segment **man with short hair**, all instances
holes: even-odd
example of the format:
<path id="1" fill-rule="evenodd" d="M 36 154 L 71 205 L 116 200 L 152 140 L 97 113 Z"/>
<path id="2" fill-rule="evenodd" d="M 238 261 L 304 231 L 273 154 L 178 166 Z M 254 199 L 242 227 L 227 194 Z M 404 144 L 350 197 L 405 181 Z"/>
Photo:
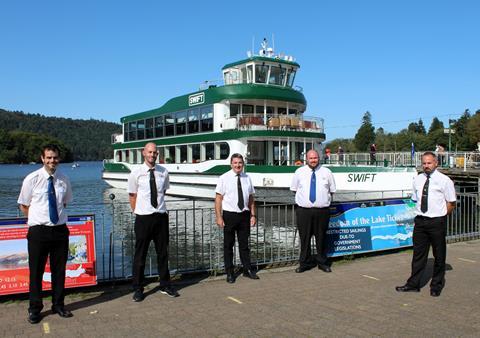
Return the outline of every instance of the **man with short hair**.
<path id="1" fill-rule="evenodd" d="M 331 272 L 331 268 L 328 262 L 326 254 L 326 233 L 328 228 L 330 216 L 329 209 L 332 199 L 332 195 L 336 190 L 335 180 L 331 171 L 327 168 L 319 164 L 319 153 L 313 149 L 308 151 L 306 157 L 307 165 L 301 167 L 296 170 L 291 185 L 290 190 L 294 191 L 295 195 L 297 226 L 299 232 L 300 242 L 300 249 L 299 266 L 294 272 L 301 273 L 308 270 L 317 265 L 319 269 L 325 272 Z M 311 236 L 315 236 L 317 255 L 311 256 Z"/>
<path id="2" fill-rule="evenodd" d="M 68 256 L 69 236 L 69 231 L 67 227 L 67 215 L 65 209 L 68 203 L 72 202 L 72 191 L 69 179 L 57 169 L 60 161 L 60 152 L 58 146 L 49 143 L 42 148 L 41 157 L 43 167 L 31 173 L 24 179 L 18 200 L 19 208 L 28 219 L 27 223 L 29 227 L 27 236 L 28 246 L 29 274 L 29 310 L 28 321 L 32 324 L 39 323 L 42 317 L 40 313 L 43 308 L 42 295 L 42 283 L 46 262 L 49 257 L 51 275 L 52 295 L 52 311 L 65 318 L 72 317 L 72 313 L 64 308 L 64 302 L 65 294 L 64 289 L 66 265 Z"/>
<path id="3" fill-rule="evenodd" d="M 128 178 L 128 189 L 130 205 L 132 210 L 136 214 L 134 227 L 135 235 L 135 250 L 133 264 L 133 287 L 134 291 L 133 298 L 134 302 L 141 302 L 144 298 L 144 276 L 145 262 L 151 240 L 154 242 L 157 258 L 157 265 L 160 282 L 160 292 L 171 297 L 179 297 L 178 293 L 171 285 L 168 264 L 169 226 L 169 220 L 165 202 L 165 193 L 169 186 L 169 175 L 167 169 L 157 164 L 158 151 L 155 143 L 149 142 L 145 146 L 142 152 L 144 159 L 144 163 L 140 166 L 131 172 Z"/>
<path id="4" fill-rule="evenodd" d="M 251 267 L 249 246 L 248 241 L 250 234 L 250 227 L 255 226 L 256 222 L 254 195 L 255 191 L 250 177 L 243 172 L 244 164 L 243 155 L 236 153 L 231 156 L 231 170 L 221 175 L 216 187 L 215 209 L 217 226 L 224 229 L 224 260 L 228 283 L 234 283 L 235 279 L 233 263 L 233 247 L 235 243 L 235 233 L 238 238 L 240 258 L 243 266 L 243 275 L 251 279 L 259 279 L 256 273 Z"/>
<path id="5" fill-rule="evenodd" d="M 421 287 L 421 278 L 425 270 L 427 264 L 429 249 L 432 245 L 434 260 L 433 274 L 430 285 L 430 293 L 432 297 L 439 297 L 445 284 L 446 245 L 447 215 L 451 214 L 455 207 L 456 195 L 453 181 L 447 176 L 437 170 L 438 164 L 437 158 L 433 152 L 425 152 L 422 156 L 422 164 L 423 172 L 414 178 L 413 185 L 412 199 L 416 204 L 415 210 L 416 216 L 414 220 L 413 243 L 412 272 L 405 285 L 396 287 L 396 291 L 401 292 L 419 292 Z"/>

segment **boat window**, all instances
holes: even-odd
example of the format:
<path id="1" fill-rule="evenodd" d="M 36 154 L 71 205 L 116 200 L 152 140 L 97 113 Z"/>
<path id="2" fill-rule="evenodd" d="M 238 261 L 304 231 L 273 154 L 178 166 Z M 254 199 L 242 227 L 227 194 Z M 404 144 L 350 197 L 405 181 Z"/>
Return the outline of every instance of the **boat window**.
<path id="1" fill-rule="evenodd" d="M 252 83 L 253 81 L 253 65 L 248 65 L 247 68 L 247 83 Z"/>
<path id="2" fill-rule="evenodd" d="M 165 151 L 164 147 L 157 147 L 158 155 L 157 161 L 162 164 L 165 163 Z"/>
<path id="3" fill-rule="evenodd" d="M 297 110 L 295 109 L 289 109 L 288 114 L 291 115 L 296 115 L 297 114 Z"/>
<path id="4" fill-rule="evenodd" d="M 168 114 L 166 115 L 165 116 L 165 136 L 171 136 L 175 135 L 175 131 L 174 126 L 175 119 L 173 114 Z"/>
<path id="5" fill-rule="evenodd" d="M 233 117 L 237 116 L 240 112 L 240 104 L 235 104 L 231 103 L 230 106 L 230 117 Z"/>
<path id="6" fill-rule="evenodd" d="M 130 163 L 130 152 L 129 150 L 125 150 L 125 162 Z"/>
<path id="7" fill-rule="evenodd" d="M 123 129 L 124 141 L 129 141 L 129 123 L 124 123 L 123 125 Z"/>
<path id="8" fill-rule="evenodd" d="M 294 69 L 292 68 L 293 69 L 289 69 L 287 73 L 287 80 L 286 85 L 289 87 L 293 87 L 294 80 L 295 76 L 296 73 Z"/>
<path id="9" fill-rule="evenodd" d="M 254 110 L 254 106 L 252 105 L 246 105 L 245 103 L 242 107 L 242 115 L 253 115 Z"/>
<path id="10" fill-rule="evenodd" d="M 201 130 L 202 132 L 209 131 L 213 131 L 213 113 L 212 106 L 209 106 L 201 108 Z"/>
<path id="11" fill-rule="evenodd" d="M 118 162 L 122 162 L 122 152 L 121 150 L 117 150 L 116 153 L 116 161 Z"/>
<path id="12" fill-rule="evenodd" d="M 278 115 L 286 114 L 286 108 L 282 107 L 278 107 L 277 111 L 278 113 Z"/>
<path id="13" fill-rule="evenodd" d="M 255 106 L 255 108 L 256 114 L 260 114 L 263 115 L 264 111 L 264 106 Z"/>
<path id="14" fill-rule="evenodd" d="M 266 141 L 248 141 L 247 150 L 248 150 L 247 161 L 249 164 L 264 165 L 265 165 L 266 153 Z"/>
<path id="15" fill-rule="evenodd" d="M 129 122 L 128 135 L 128 140 L 131 141 L 136 140 L 136 121 L 132 121 L 134 122 Z"/>
<path id="16" fill-rule="evenodd" d="M 258 63 L 255 67 L 256 77 L 256 83 L 266 83 L 268 71 L 268 66 L 264 65 L 258 65 Z"/>
<path id="17" fill-rule="evenodd" d="M 180 159 L 179 163 L 187 163 L 187 145 L 183 145 L 178 147 L 179 149 L 180 156 L 179 161 Z"/>
<path id="18" fill-rule="evenodd" d="M 153 118 L 149 118 L 145 120 L 146 129 L 146 133 L 145 135 L 147 139 L 150 139 L 154 137 L 154 120 Z"/>
<path id="19" fill-rule="evenodd" d="M 227 85 L 231 84 L 231 79 L 230 72 L 228 71 L 226 72 L 224 72 L 224 81 L 225 85 Z"/>
<path id="20" fill-rule="evenodd" d="M 142 140 L 145 139 L 145 120 L 138 120 L 137 123 L 137 138 L 138 140 Z"/>
<path id="21" fill-rule="evenodd" d="M 187 112 L 185 111 L 181 111 L 183 112 L 178 112 L 175 114 L 176 118 L 176 135 L 181 135 L 186 134 L 186 128 Z"/>
<path id="22" fill-rule="evenodd" d="M 193 144 L 192 146 L 191 144 L 192 157 L 191 162 L 194 163 L 198 163 L 200 160 L 200 144 Z"/>
<path id="23" fill-rule="evenodd" d="M 166 147 L 165 148 L 165 163 L 175 163 L 175 146 L 168 146 Z"/>
<path id="24" fill-rule="evenodd" d="M 267 83 L 274 85 L 278 85 L 282 86 L 284 85 L 286 69 L 279 66 L 271 66 L 270 73 L 269 82 Z"/>
<path id="25" fill-rule="evenodd" d="M 188 134 L 200 132 L 199 131 L 199 109 L 188 110 Z"/>
<path id="26" fill-rule="evenodd" d="M 302 142 L 292 142 L 292 149 L 293 147 L 292 154 L 292 160 L 296 161 L 295 162 L 299 161 L 303 161 L 304 159 L 305 152 L 304 151 L 304 143 Z"/>
<path id="27" fill-rule="evenodd" d="M 164 134 L 163 130 L 164 122 L 164 117 L 162 116 L 155 118 L 155 137 L 162 137 Z"/>
<path id="28" fill-rule="evenodd" d="M 205 159 L 208 160 L 213 160 L 215 158 L 214 149 L 214 144 L 212 143 L 208 143 L 206 144 L 205 145 Z"/>
<path id="29" fill-rule="evenodd" d="M 132 163 L 135 164 L 137 163 L 137 159 L 138 151 L 137 149 L 133 149 L 132 152 Z"/>
<path id="30" fill-rule="evenodd" d="M 246 67 L 242 67 L 241 70 L 241 82 L 243 83 L 247 83 L 247 71 Z"/>
<path id="31" fill-rule="evenodd" d="M 229 156 L 229 146 L 227 143 L 223 142 L 218 144 L 219 150 L 219 155 L 217 159 L 227 159 Z"/>

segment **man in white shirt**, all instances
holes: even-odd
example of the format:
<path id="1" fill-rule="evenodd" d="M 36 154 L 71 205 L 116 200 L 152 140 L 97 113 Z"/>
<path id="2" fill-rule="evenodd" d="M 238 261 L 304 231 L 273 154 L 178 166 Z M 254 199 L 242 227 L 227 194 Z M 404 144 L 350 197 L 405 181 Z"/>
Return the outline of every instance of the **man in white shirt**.
<path id="1" fill-rule="evenodd" d="M 135 250 L 133 264 L 133 287 L 134 291 L 133 298 L 134 302 L 141 302 L 144 298 L 144 276 L 145 262 L 151 240 L 154 242 L 157 258 L 157 264 L 160 282 L 160 292 L 171 297 L 179 297 L 178 293 L 171 285 L 168 264 L 169 226 L 169 221 L 165 201 L 165 193 L 169 186 L 169 178 L 168 171 L 163 167 L 157 164 L 158 151 L 155 143 L 147 143 L 143 149 L 144 163 L 139 167 L 132 171 L 128 178 L 128 189 L 130 205 L 132 210 L 136 214 L 134 228 L 136 240 L 135 241 Z"/>
<path id="2" fill-rule="evenodd" d="M 416 204 L 415 211 L 417 215 L 414 220 L 413 245 L 412 271 L 410 276 L 405 285 L 396 287 L 397 292 L 419 292 L 421 287 L 421 278 L 423 274 L 427 263 L 429 250 L 432 245 L 434 260 L 433 276 L 430 285 L 430 292 L 431 296 L 436 297 L 440 295 L 445 283 L 446 247 L 447 216 L 455 209 L 456 195 L 454 185 L 452 179 L 436 170 L 438 163 L 436 156 L 433 152 L 425 152 L 422 156 L 422 164 L 423 172 L 416 177 L 413 182 L 413 188 L 412 199 Z"/>
<path id="3" fill-rule="evenodd" d="M 317 151 L 312 149 L 308 151 L 306 157 L 307 165 L 297 169 L 292 180 L 290 190 L 294 191 L 295 195 L 297 226 L 299 233 L 301 249 L 299 260 L 300 266 L 294 271 L 301 273 L 310 269 L 316 265 L 324 272 L 331 272 L 331 268 L 328 262 L 326 254 L 326 230 L 327 232 L 330 216 L 329 209 L 332 199 L 332 194 L 336 191 L 336 187 L 333 175 L 329 169 L 319 164 L 319 155 Z M 311 256 L 311 235 L 315 236 L 317 255 Z"/>
<path id="4" fill-rule="evenodd" d="M 59 149 L 56 145 L 50 144 L 42 147 L 41 159 L 43 163 L 43 167 L 31 173 L 24 179 L 18 200 L 19 208 L 28 219 L 27 223 L 29 227 L 27 236 L 29 263 L 29 310 L 28 321 L 33 324 L 40 322 L 41 318 L 40 312 L 43 308 L 42 295 L 42 281 L 48 256 L 49 256 L 52 285 L 52 312 L 56 313 L 65 318 L 71 317 L 72 313 L 64 308 L 64 300 L 65 294 L 64 290 L 66 265 L 68 256 L 69 236 L 69 231 L 66 225 L 67 221 L 66 205 L 72 201 L 72 191 L 69 179 L 57 169 L 60 160 Z"/>
<path id="5" fill-rule="evenodd" d="M 231 156 L 231 170 L 220 176 L 216 188 L 215 209 L 217 226 L 224 229 L 224 260 L 228 283 L 234 283 L 235 279 L 233 263 L 233 247 L 235 243 L 235 233 L 238 238 L 240 258 L 243 266 L 243 272 L 244 276 L 252 279 L 260 279 L 252 269 L 250 259 L 250 252 L 248 242 L 250 234 L 250 227 L 255 226 L 256 222 L 254 196 L 255 191 L 250 177 L 243 172 L 244 164 L 243 155 L 236 153 Z"/>

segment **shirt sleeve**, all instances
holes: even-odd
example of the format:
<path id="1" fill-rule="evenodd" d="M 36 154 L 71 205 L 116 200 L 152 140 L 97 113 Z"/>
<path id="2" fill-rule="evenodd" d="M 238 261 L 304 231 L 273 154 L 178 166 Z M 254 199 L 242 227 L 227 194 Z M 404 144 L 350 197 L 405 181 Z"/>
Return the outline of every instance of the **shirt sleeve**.
<path id="1" fill-rule="evenodd" d="M 24 179 L 20 193 L 17 203 L 23 205 L 29 206 L 31 202 L 32 196 L 32 190 L 29 177 L 28 177 Z"/>
<path id="2" fill-rule="evenodd" d="M 169 175 L 168 171 L 166 171 L 165 174 L 164 189 L 164 191 L 168 190 L 170 188 Z"/>
<path id="3" fill-rule="evenodd" d="M 248 176 L 249 184 L 249 189 L 248 194 L 251 195 L 255 194 L 255 190 L 250 176 Z"/>
<path id="4" fill-rule="evenodd" d="M 132 171 L 128 177 L 128 181 L 127 192 L 129 193 L 136 194 L 138 190 L 137 179 L 136 181 L 136 176 Z"/>
<path id="5" fill-rule="evenodd" d="M 446 183 L 445 192 L 445 197 L 446 201 L 450 202 L 454 202 L 458 199 L 456 199 L 456 194 L 453 181 L 450 179 L 448 179 Z"/>
<path id="6" fill-rule="evenodd" d="M 332 172 L 330 170 L 329 173 L 329 185 L 330 193 L 335 193 L 336 191 L 336 185 L 334 177 Z"/>
<path id="7" fill-rule="evenodd" d="M 64 204 L 70 204 L 73 200 L 73 195 L 71 183 L 67 176 L 66 178 L 65 176 L 65 182 L 67 187 L 64 199 Z"/>
<path id="8" fill-rule="evenodd" d="M 297 191 L 298 187 L 298 169 L 294 174 L 292 180 L 290 188 L 291 191 Z"/>
<path id="9" fill-rule="evenodd" d="M 216 187 L 215 192 L 223 196 L 224 194 L 225 196 L 225 189 L 223 176 L 220 176 Z"/>
<path id="10" fill-rule="evenodd" d="M 412 193 L 411 200 L 415 202 L 417 202 L 418 198 L 416 190 L 416 188 L 415 183 L 416 179 L 415 177 L 412 181 Z"/>

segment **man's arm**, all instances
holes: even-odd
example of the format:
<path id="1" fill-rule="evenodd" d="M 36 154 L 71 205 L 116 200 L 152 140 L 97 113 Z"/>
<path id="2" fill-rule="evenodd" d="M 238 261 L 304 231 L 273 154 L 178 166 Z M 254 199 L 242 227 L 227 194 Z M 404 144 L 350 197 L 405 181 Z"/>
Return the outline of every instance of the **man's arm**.
<path id="1" fill-rule="evenodd" d="M 135 210 L 136 205 L 137 195 L 136 193 L 129 193 L 129 201 L 131 208 L 132 212 L 136 211 Z"/>
<path id="2" fill-rule="evenodd" d="M 223 197 L 221 194 L 217 193 L 216 192 L 215 202 L 215 206 L 216 222 L 218 227 L 223 228 L 225 224 L 222 216 L 222 205 Z"/>
<path id="3" fill-rule="evenodd" d="M 447 202 L 447 215 L 450 215 L 453 211 L 456 206 L 456 202 Z"/>
<path id="4" fill-rule="evenodd" d="M 27 217 L 28 217 L 29 207 L 29 206 L 21 204 L 19 204 L 19 207 L 22 213 Z"/>
<path id="5" fill-rule="evenodd" d="M 250 224 L 252 227 L 256 225 L 257 219 L 255 207 L 254 195 L 250 193 L 249 197 L 248 206 L 251 213 L 250 222 Z"/>

